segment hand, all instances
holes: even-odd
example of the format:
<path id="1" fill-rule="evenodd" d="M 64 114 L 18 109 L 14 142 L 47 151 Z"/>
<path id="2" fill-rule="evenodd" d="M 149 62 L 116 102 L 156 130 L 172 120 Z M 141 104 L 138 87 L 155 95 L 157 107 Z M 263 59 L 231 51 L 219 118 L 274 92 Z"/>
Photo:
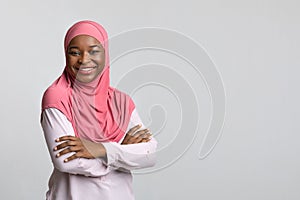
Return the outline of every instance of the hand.
<path id="1" fill-rule="evenodd" d="M 60 150 L 56 156 L 57 157 L 59 157 L 65 154 L 73 152 L 75 153 L 71 156 L 65 159 L 64 162 L 67 162 L 74 159 L 78 158 L 82 158 L 93 159 L 99 157 L 103 157 L 106 155 L 106 151 L 104 147 L 101 143 L 97 143 L 86 140 L 85 139 L 72 136 L 63 136 L 55 140 L 57 142 L 62 142 L 52 150 L 56 151 Z"/>
<path id="2" fill-rule="evenodd" d="M 151 134 L 149 129 L 145 129 L 141 130 L 138 129 L 142 126 L 140 125 L 136 125 L 127 132 L 125 137 L 121 144 L 123 145 L 130 144 L 134 144 L 138 143 L 147 142 L 151 140 L 151 138 L 152 134 Z"/>

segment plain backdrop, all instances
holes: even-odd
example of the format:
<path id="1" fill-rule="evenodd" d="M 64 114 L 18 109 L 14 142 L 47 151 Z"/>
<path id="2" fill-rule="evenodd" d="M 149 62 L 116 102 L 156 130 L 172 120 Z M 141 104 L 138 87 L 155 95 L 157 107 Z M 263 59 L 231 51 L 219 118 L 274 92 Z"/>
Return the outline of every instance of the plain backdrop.
<path id="1" fill-rule="evenodd" d="M 202 46 L 213 61 L 222 78 L 226 92 L 226 118 L 221 138 L 211 153 L 204 159 L 199 159 L 199 148 L 203 139 L 202 129 L 206 130 L 210 111 L 209 101 L 202 79 L 196 80 L 189 85 L 200 93 L 196 94 L 203 98 L 198 102 L 201 116 L 199 133 L 188 150 L 181 155 L 180 159 L 161 169 L 150 172 L 136 173 L 134 183 L 135 193 L 138 200 L 176 199 L 233 200 L 298 200 L 300 196 L 300 162 L 299 107 L 300 39 L 300 2 L 295 0 L 250 0 L 172 1 L 168 0 L 136 1 L 56 0 L 48 1 L 26 0 L 3 1 L 0 8 L 1 42 L 0 52 L 1 64 L 0 90 L 1 94 L 0 130 L 1 136 L 1 164 L 0 199 L 25 200 L 44 199 L 48 180 L 52 167 L 39 122 L 41 100 L 43 92 L 61 73 L 64 66 L 63 37 L 68 27 L 78 20 L 91 19 L 103 24 L 110 36 L 117 35 L 125 31 L 146 27 L 155 27 L 177 31 L 191 38 Z M 171 100 L 159 109 L 152 107 L 151 116 L 171 121 L 157 137 L 160 149 L 167 148 L 173 136 L 172 126 L 176 130 L 181 125 L 175 122 L 181 117 L 171 113 L 176 112 L 176 101 Z M 150 105 L 143 103 L 148 91 L 154 91 L 151 102 L 155 103 L 156 97 L 162 101 L 172 97 L 164 96 L 166 88 L 150 86 L 140 90 L 135 94 L 136 105 L 145 124 L 152 124 L 148 114 Z M 111 72 L 112 85 L 117 85 L 117 81 L 130 69 L 130 63 L 150 54 L 144 51 L 117 61 Z M 159 54 L 150 61 L 171 66 L 167 61 L 174 62 L 172 58 L 165 57 L 159 61 L 154 58 L 161 58 L 164 54 Z M 169 159 L 168 155 L 158 154 L 160 162 Z M 134 67 L 148 62 L 134 62 Z M 167 81 L 170 74 L 162 73 Z M 190 137 L 193 133 L 186 131 L 186 136 Z M 155 129 L 163 125 L 153 125 Z"/>

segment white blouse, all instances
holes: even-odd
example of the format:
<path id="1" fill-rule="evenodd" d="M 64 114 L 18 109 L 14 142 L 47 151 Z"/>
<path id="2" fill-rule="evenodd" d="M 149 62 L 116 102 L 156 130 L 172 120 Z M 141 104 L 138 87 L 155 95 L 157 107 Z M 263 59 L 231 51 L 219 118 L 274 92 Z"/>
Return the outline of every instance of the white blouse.
<path id="1" fill-rule="evenodd" d="M 46 200 L 133 200 L 134 196 L 132 188 L 132 177 L 131 170 L 149 167 L 155 165 L 155 154 L 157 145 L 157 141 L 153 138 L 148 143 L 143 143 L 124 145 L 114 142 L 106 142 L 102 143 L 106 149 L 107 157 L 106 161 L 100 158 L 90 159 L 78 158 L 65 163 L 62 161 L 74 153 L 69 153 L 56 158 L 57 151 L 52 149 L 59 144 L 54 140 L 65 135 L 75 135 L 71 122 L 67 119 L 65 115 L 55 108 L 49 108 L 43 111 L 41 123 L 48 148 L 52 161 L 54 169 L 49 181 L 49 189 L 46 194 Z M 135 108 L 132 113 L 126 133 L 132 127 L 138 124 L 142 124 L 142 129 L 144 126 Z"/>

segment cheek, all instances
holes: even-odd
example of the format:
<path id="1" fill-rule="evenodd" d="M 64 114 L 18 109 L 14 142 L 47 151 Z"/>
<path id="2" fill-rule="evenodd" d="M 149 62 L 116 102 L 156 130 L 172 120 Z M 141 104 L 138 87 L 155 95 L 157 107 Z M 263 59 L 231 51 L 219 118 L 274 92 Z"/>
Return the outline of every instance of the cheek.
<path id="1" fill-rule="evenodd" d="M 95 63 L 96 61 L 97 65 L 102 66 L 104 66 L 105 62 L 105 58 L 101 56 L 102 57 L 95 58 L 94 61 Z"/>
<path id="2" fill-rule="evenodd" d="M 66 62 L 68 66 L 73 66 L 76 62 L 76 60 L 75 59 L 71 57 L 67 57 Z"/>

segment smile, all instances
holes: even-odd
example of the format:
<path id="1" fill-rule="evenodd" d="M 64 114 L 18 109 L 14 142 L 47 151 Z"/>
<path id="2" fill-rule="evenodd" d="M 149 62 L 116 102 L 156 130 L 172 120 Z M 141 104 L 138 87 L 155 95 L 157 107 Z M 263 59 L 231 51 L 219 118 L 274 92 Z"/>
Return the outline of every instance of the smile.
<path id="1" fill-rule="evenodd" d="M 79 67 L 81 68 L 74 67 L 75 70 L 82 74 L 89 74 L 93 72 L 97 67 L 97 66 L 93 67 Z"/>

